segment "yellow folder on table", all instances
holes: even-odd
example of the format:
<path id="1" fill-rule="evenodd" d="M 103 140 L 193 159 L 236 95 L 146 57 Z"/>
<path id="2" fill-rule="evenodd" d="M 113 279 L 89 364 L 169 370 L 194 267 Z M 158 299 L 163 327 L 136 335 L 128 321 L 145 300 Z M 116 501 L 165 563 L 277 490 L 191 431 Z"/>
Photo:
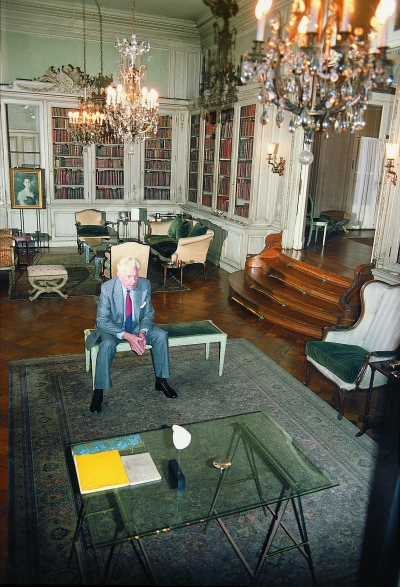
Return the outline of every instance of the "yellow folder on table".
<path id="1" fill-rule="evenodd" d="M 94 453 L 79 455 L 74 455 L 74 459 L 80 488 L 82 494 L 121 487 L 129 485 L 129 480 L 123 464 L 118 450 L 110 450 L 112 451 Z"/>

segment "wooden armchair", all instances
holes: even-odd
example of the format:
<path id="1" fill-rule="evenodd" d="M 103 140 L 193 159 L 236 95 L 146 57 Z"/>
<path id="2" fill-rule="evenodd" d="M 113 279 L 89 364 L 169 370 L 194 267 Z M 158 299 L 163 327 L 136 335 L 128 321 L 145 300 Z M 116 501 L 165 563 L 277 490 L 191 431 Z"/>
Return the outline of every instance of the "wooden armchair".
<path id="1" fill-rule="evenodd" d="M 140 262 L 141 266 L 139 273 L 139 277 L 147 277 L 148 263 L 149 262 L 150 246 L 136 242 L 127 242 L 113 245 L 109 248 L 109 252 L 105 252 L 105 260 L 103 270 L 103 279 L 110 279 L 117 276 L 117 263 L 122 257 L 129 256 L 133 256 Z"/>
<path id="2" fill-rule="evenodd" d="M 16 268 L 18 264 L 18 255 L 17 248 L 13 239 L 12 234 L 4 232 L 0 236 L 0 271 L 9 271 L 9 296 L 11 293 L 12 287 L 15 282 L 16 272 Z"/>
<path id="3" fill-rule="evenodd" d="M 322 341 L 311 341 L 306 343 L 305 352 L 306 356 L 304 385 L 309 383 L 312 368 L 316 370 L 336 388 L 339 398 L 338 419 L 342 419 L 346 397 L 353 391 L 369 389 L 371 370 L 369 363 L 373 361 L 393 360 L 400 347 L 400 284 L 391 285 L 378 281 L 369 281 L 362 286 L 360 294 L 361 300 L 361 314 L 355 324 L 349 327 L 335 327 L 325 329 L 325 334 Z M 387 378 L 382 374 L 377 372 L 373 382 L 373 387 L 378 387 L 386 384 Z"/>

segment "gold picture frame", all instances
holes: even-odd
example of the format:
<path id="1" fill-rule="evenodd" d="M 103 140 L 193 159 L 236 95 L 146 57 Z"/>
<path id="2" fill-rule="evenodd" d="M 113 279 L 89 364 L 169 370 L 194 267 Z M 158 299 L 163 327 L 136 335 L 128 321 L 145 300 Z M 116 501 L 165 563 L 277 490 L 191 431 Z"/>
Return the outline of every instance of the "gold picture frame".
<path id="1" fill-rule="evenodd" d="M 11 204 L 11 208 L 16 209 L 42 209 L 43 207 L 42 169 L 32 169 L 16 168 L 10 170 Z"/>

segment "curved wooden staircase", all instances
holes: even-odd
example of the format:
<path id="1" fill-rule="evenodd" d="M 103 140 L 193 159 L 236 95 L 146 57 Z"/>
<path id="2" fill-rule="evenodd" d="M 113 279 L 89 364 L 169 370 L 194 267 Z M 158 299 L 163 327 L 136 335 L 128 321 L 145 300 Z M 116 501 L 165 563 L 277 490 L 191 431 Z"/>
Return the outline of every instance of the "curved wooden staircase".
<path id="1" fill-rule="evenodd" d="M 371 271 L 375 264 L 360 265 L 355 271 L 353 279 L 299 261 L 286 254 L 281 248 L 281 235 L 269 235 L 265 242 L 265 247 L 261 253 L 247 258 L 245 270 L 232 273 L 229 278 L 230 288 L 229 298 L 256 315 L 262 320 L 264 319 L 293 331 L 319 339 L 323 336 L 324 328 L 328 326 L 353 324 L 359 315 L 359 291 L 364 282 L 374 279 Z"/>

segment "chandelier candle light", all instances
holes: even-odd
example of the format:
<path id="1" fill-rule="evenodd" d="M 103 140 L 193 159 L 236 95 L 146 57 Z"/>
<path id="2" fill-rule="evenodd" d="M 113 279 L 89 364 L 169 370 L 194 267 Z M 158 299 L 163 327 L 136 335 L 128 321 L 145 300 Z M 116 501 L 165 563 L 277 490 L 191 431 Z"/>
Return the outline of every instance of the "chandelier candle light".
<path id="1" fill-rule="evenodd" d="M 136 65 L 138 58 L 150 50 L 150 45 L 146 42 L 138 42 L 133 31 L 129 42 L 125 37 L 121 42 L 118 38 L 115 45 L 121 55 L 119 71 L 119 82 L 117 87 L 109 86 L 106 91 L 107 97 L 105 110 L 106 120 L 114 133 L 127 142 L 141 141 L 157 133 L 159 120 L 158 111 L 158 93 L 153 89 L 148 91 L 146 87 L 141 88 L 141 82 L 145 79 L 146 65 Z M 132 0 L 132 32 L 134 27 L 134 0 Z"/>
<path id="2" fill-rule="evenodd" d="M 310 0 L 308 4 L 301 0 L 294 0 L 289 21 L 282 24 L 280 12 L 274 11 L 268 21 L 271 34 L 264 47 L 264 39 L 267 16 L 273 0 L 259 0 L 256 7 L 257 31 L 252 52 L 244 55 L 241 78 L 243 83 L 254 82 L 262 84 L 259 99 L 263 106 L 261 124 L 268 124 L 267 106 L 277 105 L 276 123 L 279 128 L 283 124 L 285 110 L 290 111 L 289 131 L 293 133 L 298 128 L 304 128 L 306 145 L 309 149 L 315 131 L 322 130 L 327 138 L 330 128 L 338 133 L 349 128 L 351 132 L 360 130 L 365 126 L 364 113 L 371 96 L 372 89 L 380 83 L 389 87 L 393 81 L 392 64 L 386 57 L 387 45 L 388 21 L 395 9 L 395 0 L 381 0 L 371 21 L 371 29 L 366 36 L 363 29 L 350 23 L 354 0 L 344 0 L 341 8 L 334 2 L 324 3 L 320 0 Z"/>

